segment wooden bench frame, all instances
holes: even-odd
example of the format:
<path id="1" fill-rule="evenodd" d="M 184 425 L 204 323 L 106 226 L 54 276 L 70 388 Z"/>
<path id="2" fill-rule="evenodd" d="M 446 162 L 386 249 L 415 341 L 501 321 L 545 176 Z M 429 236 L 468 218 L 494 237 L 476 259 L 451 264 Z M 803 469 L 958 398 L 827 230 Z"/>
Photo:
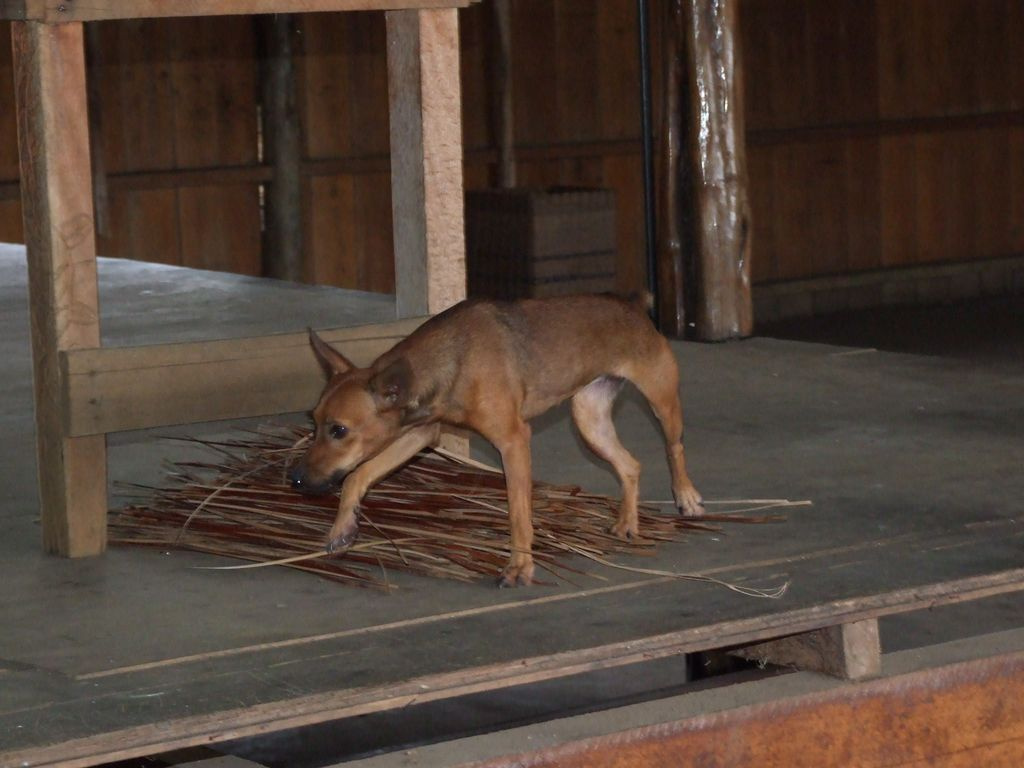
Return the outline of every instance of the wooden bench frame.
<path id="1" fill-rule="evenodd" d="M 23 207 L 28 262 L 42 534 L 45 551 L 71 557 L 99 554 L 105 550 L 107 503 L 106 432 L 300 409 L 309 406 L 309 381 L 283 392 L 283 370 L 291 368 L 298 342 L 294 336 L 246 340 L 249 365 L 255 368 L 245 405 L 216 396 L 231 380 L 241 342 L 175 345 L 134 349 L 103 349 L 100 340 L 92 179 L 86 99 L 84 23 L 102 20 L 151 17 L 373 10 L 386 11 L 390 109 L 397 318 L 419 317 L 436 312 L 465 296 L 461 114 L 457 9 L 476 0 L 95 0 L 87 4 L 69 0 L 0 0 L 0 19 L 11 20 Z M 400 323 L 357 331 L 362 351 L 379 352 L 410 324 Z M 174 387 L 187 381 L 187 394 L 170 396 L 163 391 L 169 366 L 184 365 Z M 266 396 L 267 407 L 254 401 Z"/>

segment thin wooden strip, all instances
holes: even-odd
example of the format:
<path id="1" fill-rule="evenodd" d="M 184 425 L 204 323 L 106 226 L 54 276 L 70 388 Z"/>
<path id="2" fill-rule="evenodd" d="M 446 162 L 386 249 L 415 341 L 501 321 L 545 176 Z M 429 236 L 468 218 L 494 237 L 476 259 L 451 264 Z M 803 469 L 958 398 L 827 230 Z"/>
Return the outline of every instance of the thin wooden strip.
<path id="1" fill-rule="evenodd" d="M 70 0 L 6 0 L 0 7 L 0 19 L 31 19 L 53 24 L 123 19 L 267 14 L 272 13 L 306 13 L 391 10 L 396 9 L 423 9 L 464 7 L 477 0 L 172 0 L 91 0 L 87 4 Z"/>

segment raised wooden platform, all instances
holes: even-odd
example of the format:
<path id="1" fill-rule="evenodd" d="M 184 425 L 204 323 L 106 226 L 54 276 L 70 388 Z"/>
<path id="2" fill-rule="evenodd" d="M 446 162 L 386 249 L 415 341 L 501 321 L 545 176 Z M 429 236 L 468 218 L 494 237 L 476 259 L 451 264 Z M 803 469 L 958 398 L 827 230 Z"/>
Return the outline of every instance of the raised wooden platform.
<path id="1" fill-rule="evenodd" d="M 1024 568 L 987 573 L 935 583 L 923 580 L 892 590 L 881 564 L 901 554 L 905 542 L 867 542 L 858 554 L 870 555 L 870 568 L 839 585 L 829 551 L 807 551 L 786 560 L 794 592 L 779 604 L 739 597 L 716 589 L 658 577 L 585 590 L 519 593 L 511 599 L 493 590 L 490 603 L 438 612 L 395 612 L 393 620 L 366 624 L 356 614 L 335 632 L 86 671 L 66 676 L 42 669 L 8 667 L 3 673 L 2 765 L 87 765 L 231 739 L 654 659 L 668 655 L 749 644 L 780 636 L 1024 589 Z M 922 552 L 953 546 L 981 551 L 981 542 L 969 543 L 962 533 L 950 532 L 916 541 Z M 733 578 L 758 576 L 780 564 L 775 560 L 715 571 Z M 993 565 L 1002 566 L 1016 558 L 1017 539 Z M 336 602 L 343 611 L 349 595 L 339 594 Z M 934 576 L 919 559 L 923 577 Z"/>
<path id="2" fill-rule="evenodd" d="M 394 596 L 352 589 L 281 569 L 218 573 L 194 568 L 219 562 L 197 554 L 114 549 L 101 558 L 70 560 L 44 557 L 34 545 L 31 456 L 22 446 L 32 437 L 27 362 L 17 344 L 4 351 L 12 362 L 3 381 L 2 481 L 12 496 L 3 505 L 0 569 L 4 631 L 0 639 L 0 765 L 89 764 L 272 731 L 706 649 L 738 647 L 822 629 L 809 639 L 824 667 L 850 677 L 874 675 L 876 619 L 1024 589 L 1022 509 L 1024 442 L 1019 380 L 1010 375 L 967 370 L 945 361 L 761 340 L 719 346 L 677 345 L 683 372 L 692 475 L 708 499 L 757 497 L 811 499 L 814 506 L 791 508 L 784 524 L 739 527 L 662 547 L 657 558 L 618 557 L 627 566 L 706 574 L 762 588 L 790 581 L 786 596 L 776 601 L 739 596 L 720 587 L 625 571 L 603 570 L 574 584 L 499 592 L 487 583 L 469 585 L 390 575 L 400 588 Z M 613 493 L 615 480 L 576 445 L 567 415 L 560 409 L 535 424 L 535 465 L 540 478 Z M 667 495 L 667 472 L 654 425 L 638 400 L 627 395 L 616 416 L 624 441 L 643 463 L 642 494 L 649 499 Z M 151 481 L 161 459 L 176 448 L 143 432 L 110 438 L 111 473 L 116 480 Z M 966 631 L 988 632 L 1019 613 L 979 608 Z M 753 657 L 805 665 L 790 642 L 750 650 Z M 112 348 L 108 360 L 150 353 Z M 6 337 L 25 339 L 25 326 L 15 326 Z"/>
<path id="3" fill-rule="evenodd" d="M 1019 377 L 940 360 L 757 339 L 728 345 L 675 345 L 682 369 L 689 467 L 705 498 L 809 498 L 815 505 L 789 509 L 785 524 L 734 527 L 663 548 L 657 558 L 618 557 L 627 566 L 707 574 L 763 588 L 790 580 L 789 592 L 779 601 L 749 598 L 715 586 L 607 569 L 573 584 L 499 592 L 487 583 L 468 585 L 389 575 L 401 588 L 390 597 L 279 569 L 219 573 L 195 568 L 223 561 L 192 553 L 113 549 L 100 558 L 64 559 L 40 554 L 32 451 L 33 427 L 23 255 L 8 248 L 0 265 L 0 428 L 0 584 L 0 765 L 89 764 L 409 705 L 705 649 L 741 646 L 832 627 L 805 642 L 840 675 L 869 677 L 874 620 L 899 615 L 928 643 L 935 634 L 932 607 L 957 602 L 970 614 L 958 634 L 986 633 L 1020 623 L 1024 529 L 1024 418 Z M 231 332 L 246 335 L 245 314 L 258 321 L 276 291 L 292 332 L 322 315 L 326 326 L 333 300 L 314 290 L 162 267 L 103 261 L 100 272 L 109 347 L 95 376 L 117 375 L 119 359 L 128 371 L 181 364 L 185 375 L 166 374 L 170 392 L 185 391 L 203 364 L 231 368 L 230 342 L 197 342 L 182 346 L 149 346 L 168 337 L 217 332 L 221 304 L 203 298 L 203 291 L 232 298 Z M 576 444 L 567 412 L 558 410 L 534 424 L 534 462 L 539 478 L 614 493 L 614 477 Z M 667 498 L 669 483 L 658 432 L 641 402 L 627 392 L 615 418 L 625 443 L 644 465 L 640 491 L 646 499 Z M 111 476 L 117 481 L 154 482 L 165 457 L 181 458 L 180 446 L 155 439 L 173 428 L 116 434 L 108 437 Z M 181 306 L 150 316 L 140 287 L 161 291 L 166 283 L 182 294 Z M 755 658 L 797 662 L 791 642 L 750 651 Z M 263 359 L 270 341 L 236 342 L 234 360 Z M 270 358 L 301 357 L 301 335 L 285 334 Z M 129 399 L 109 411 L 83 394 L 70 400 L 102 416 L 136 409 Z M 175 420 L 176 396 L 168 396 L 169 415 L 145 414 L 135 427 Z M 387 298 L 363 298 L 367 314 L 388 312 Z M 226 426 L 196 426 L 175 433 L 225 435 Z M 70 369 L 89 358 L 84 352 L 65 356 Z M 233 405 L 244 410 L 256 396 L 247 391 Z M 302 401 L 303 377 L 297 373 L 293 402 Z M 915 637 L 888 637 L 906 648 Z M 126 337 L 148 345 L 123 348 Z M 314 298 L 322 307 L 305 316 Z"/>

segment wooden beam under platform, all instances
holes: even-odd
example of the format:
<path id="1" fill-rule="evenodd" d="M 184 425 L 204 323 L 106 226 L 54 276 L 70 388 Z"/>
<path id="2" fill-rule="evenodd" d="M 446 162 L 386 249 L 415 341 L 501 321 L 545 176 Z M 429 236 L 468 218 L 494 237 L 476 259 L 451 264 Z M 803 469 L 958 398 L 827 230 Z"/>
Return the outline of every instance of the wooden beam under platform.
<path id="1" fill-rule="evenodd" d="M 916 670 L 853 686 L 843 685 L 761 701 L 606 734 L 573 740 L 556 746 L 471 763 L 476 768 L 510 768 L 514 766 L 602 768 L 752 765 L 801 767 L 834 766 L 936 766 L 942 768 L 982 765 L 990 768 L 1020 766 L 1024 761 L 1024 653 L 1017 652 Z M 739 693 L 729 692 L 732 700 L 744 701 L 743 683 Z M 414 759 L 402 763 L 414 767 L 428 764 Z"/>
<path id="2" fill-rule="evenodd" d="M 881 649 L 877 619 L 863 619 L 736 649 L 732 653 L 737 656 L 761 663 L 819 672 L 843 679 L 858 680 L 876 677 L 881 673 Z"/>

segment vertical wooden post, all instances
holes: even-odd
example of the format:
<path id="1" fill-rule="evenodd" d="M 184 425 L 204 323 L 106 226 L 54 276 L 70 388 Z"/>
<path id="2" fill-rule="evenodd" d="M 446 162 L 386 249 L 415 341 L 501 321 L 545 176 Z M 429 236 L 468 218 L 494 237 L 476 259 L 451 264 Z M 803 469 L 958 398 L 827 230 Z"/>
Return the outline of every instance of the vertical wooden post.
<path id="1" fill-rule="evenodd" d="M 510 189 L 516 187 L 516 172 L 514 142 L 513 85 L 511 66 L 511 17 L 510 0 L 492 0 L 492 17 L 494 28 L 494 86 L 495 96 L 493 112 L 493 120 L 498 146 L 498 186 L 503 189 Z"/>
<path id="2" fill-rule="evenodd" d="M 747 183 L 742 73 L 738 21 L 739 0 L 687 0 L 689 7 L 688 51 L 691 64 L 689 141 L 693 159 L 697 222 L 696 305 L 689 316 L 696 326 L 698 339 L 714 341 L 751 335 L 753 322 L 750 277 L 751 227 Z"/>
<path id="3" fill-rule="evenodd" d="M 263 138 L 263 160 L 274 168 L 274 178 L 265 191 L 265 214 L 262 250 L 264 276 L 299 282 L 304 278 L 302 197 L 301 178 L 302 144 L 300 124 L 296 102 L 294 64 L 291 41 L 292 16 L 288 13 L 255 16 L 260 44 L 261 114 Z"/>
<path id="4" fill-rule="evenodd" d="M 397 317 L 434 314 L 466 297 L 466 287 L 458 21 L 457 9 L 387 11 L 386 17 L 388 56 L 392 174 L 392 191 Z"/>
<path id="5" fill-rule="evenodd" d="M 67 438 L 63 421 L 65 401 L 60 351 L 100 345 L 94 224 L 87 109 L 83 27 L 81 23 L 49 25 L 28 21 L 12 23 L 12 33 L 24 223 L 28 262 L 37 436 L 37 449 L 43 543 L 46 551 L 73 557 L 103 552 L 106 541 L 106 450 L 104 437 Z"/>
<path id="6" fill-rule="evenodd" d="M 396 311 L 399 318 L 437 313 L 466 297 L 466 282 L 458 18 L 456 9 L 387 11 L 386 15 L 390 116 L 393 221 L 395 257 Z M 440 444 L 452 452 L 469 455 L 469 437 L 457 430 L 444 430 Z"/>
<path id="7" fill-rule="evenodd" d="M 110 198 L 104 148 L 101 138 L 103 134 L 102 94 L 100 87 L 100 78 L 88 75 L 90 68 L 94 74 L 104 62 L 103 43 L 99 25 L 90 24 L 85 27 L 85 43 L 87 78 L 87 105 L 89 116 L 90 154 L 92 173 L 95 230 L 100 238 L 110 236 Z"/>
<path id="8" fill-rule="evenodd" d="M 688 179 L 688 164 L 684 162 L 683 150 L 684 122 L 683 118 L 686 83 L 683 64 L 685 47 L 683 0 L 668 0 L 664 4 L 663 28 L 665 37 L 662 46 L 661 61 L 663 94 L 659 151 L 661 158 L 657 202 L 660 225 L 657 229 L 657 323 L 660 330 L 668 336 L 681 337 L 685 334 L 686 313 L 692 309 L 684 293 L 686 285 L 685 266 L 687 247 L 691 243 L 684 213 L 691 196 L 684 193 L 684 173 Z"/>

